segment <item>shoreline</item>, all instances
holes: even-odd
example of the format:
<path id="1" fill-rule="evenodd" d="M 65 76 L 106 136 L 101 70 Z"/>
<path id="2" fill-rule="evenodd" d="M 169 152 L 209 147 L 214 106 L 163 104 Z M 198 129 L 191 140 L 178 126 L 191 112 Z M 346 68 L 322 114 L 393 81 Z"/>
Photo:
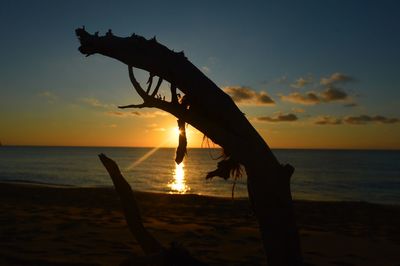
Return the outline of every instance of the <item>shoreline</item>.
<path id="1" fill-rule="evenodd" d="M 0 184 L 7 184 L 27 186 L 40 186 L 54 188 L 66 188 L 77 189 L 81 188 L 88 189 L 114 189 L 114 185 L 85 186 L 81 186 L 66 184 L 59 184 L 42 182 L 38 181 L 22 180 L 1 180 Z M 400 204 L 390 203 L 386 203 L 363 201 L 341 200 L 328 200 L 320 199 L 316 200 L 310 199 L 293 199 L 293 202 L 303 202 L 305 203 L 310 202 L 328 203 L 360 204 L 367 204 L 385 206 L 389 206 L 397 208 L 400 208 Z M 159 195 L 180 195 L 205 197 L 221 199 L 227 200 L 248 200 L 248 197 L 236 197 L 236 196 L 232 199 L 232 197 L 208 195 L 192 193 L 179 193 L 167 192 L 169 193 L 147 191 L 143 190 L 138 190 L 132 189 L 136 193 L 141 193 Z"/>
<path id="2" fill-rule="evenodd" d="M 118 197 L 112 187 L 92 188 L 72 187 L 57 187 L 27 184 L 0 183 L 0 204 L 2 211 L 0 215 L 1 232 L 0 243 L 0 265 L 117 265 L 130 256 L 139 256 L 143 254 L 135 240 L 131 235 L 124 219 Z M 251 215 L 248 199 L 234 199 L 195 195 L 163 194 L 135 191 L 145 226 L 166 246 L 172 241 L 178 241 L 196 257 L 212 265 L 266 265 L 255 217 Z M 391 265 L 400 260 L 398 251 L 400 247 L 400 206 L 381 205 L 361 202 L 335 202 L 295 201 L 294 203 L 303 249 L 304 258 L 308 265 Z"/>

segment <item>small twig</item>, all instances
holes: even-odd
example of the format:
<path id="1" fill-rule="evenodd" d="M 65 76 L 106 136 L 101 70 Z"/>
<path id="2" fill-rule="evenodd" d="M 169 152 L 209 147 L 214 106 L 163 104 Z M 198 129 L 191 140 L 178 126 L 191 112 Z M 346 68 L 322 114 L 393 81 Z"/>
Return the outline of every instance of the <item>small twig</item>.
<path id="1" fill-rule="evenodd" d="M 145 102 L 148 97 L 148 96 L 144 90 L 137 81 L 135 77 L 133 72 L 133 68 L 132 66 L 128 66 L 129 77 L 131 82 L 133 86 L 137 92 L 142 98 Z"/>

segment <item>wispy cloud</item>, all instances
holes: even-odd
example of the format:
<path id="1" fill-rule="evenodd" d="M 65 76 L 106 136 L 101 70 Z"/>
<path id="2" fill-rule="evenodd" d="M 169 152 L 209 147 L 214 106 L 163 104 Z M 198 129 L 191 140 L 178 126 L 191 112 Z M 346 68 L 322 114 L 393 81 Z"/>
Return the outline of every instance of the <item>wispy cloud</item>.
<path id="1" fill-rule="evenodd" d="M 318 96 L 316 92 L 308 92 L 304 94 L 302 94 L 298 92 L 294 92 L 287 95 L 281 95 L 280 97 L 282 101 L 285 101 L 299 104 L 308 105 L 313 105 L 321 102 L 321 100 Z"/>
<path id="2" fill-rule="evenodd" d="M 153 131 L 164 132 L 167 130 L 163 127 L 160 127 L 158 124 L 154 123 L 153 124 L 149 124 L 146 126 L 146 130 L 147 132 L 149 131 Z"/>
<path id="3" fill-rule="evenodd" d="M 379 115 L 373 116 L 365 115 L 361 115 L 359 116 L 349 116 L 344 118 L 344 122 L 348 123 L 346 124 L 351 124 L 360 125 L 370 123 L 374 123 L 391 124 L 400 122 L 400 120 L 397 118 L 388 118 L 384 116 Z"/>
<path id="4" fill-rule="evenodd" d="M 111 106 L 108 104 L 103 103 L 97 99 L 95 98 L 80 98 L 79 101 L 89 106 L 99 108 L 107 108 Z"/>
<path id="5" fill-rule="evenodd" d="M 289 85 L 293 88 L 295 88 L 299 89 L 304 87 L 309 84 L 311 84 L 313 80 L 311 77 L 303 78 L 305 77 L 301 77 L 299 78 L 293 83 Z"/>
<path id="6" fill-rule="evenodd" d="M 344 83 L 356 80 L 354 78 L 348 75 L 341 73 L 337 72 L 332 74 L 328 77 L 324 77 L 320 79 L 320 84 L 326 86 L 331 86 L 340 83 Z"/>
<path id="7" fill-rule="evenodd" d="M 107 115 L 112 116 L 124 118 L 127 117 L 136 116 L 140 116 L 140 113 L 136 111 L 127 112 L 115 111 L 110 111 L 106 112 Z"/>
<path id="8" fill-rule="evenodd" d="M 158 116 L 164 116 L 168 115 L 168 113 L 161 111 L 151 111 L 147 112 L 131 111 L 106 111 L 105 114 L 116 117 L 122 118 L 133 117 L 150 118 L 154 118 Z"/>
<path id="9" fill-rule="evenodd" d="M 337 88 L 327 88 L 327 89 L 319 93 L 312 91 L 302 94 L 298 92 L 294 92 L 287 95 L 280 95 L 281 100 L 294 103 L 306 105 L 313 105 L 321 103 L 326 103 L 338 101 L 345 101 L 350 99 L 347 93 L 341 89 Z"/>
<path id="10" fill-rule="evenodd" d="M 275 80 L 274 83 L 279 84 L 287 84 L 288 82 L 288 77 L 285 75 L 284 75 L 280 77 Z"/>
<path id="11" fill-rule="evenodd" d="M 342 124 L 342 120 L 341 118 L 337 118 L 330 116 L 320 116 L 315 120 L 315 124 L 320 125 L 337 125 Z"/>
<path id="12" fill-rule="evenodd" d="M 104 127 L 109 128 L 115 128 L 119 127 L 115 124 L 106 124 L 108 125 L 104 125 Z"/>
<path id="13" fill-rule="evenodd" d="M 295 113 L 305 113 L 305 110 L 302 108 L 292 108 L 292 111 Z"/>
<path id="14" fill-rule="evenodd" d="M 249 87 L 241 86 L 229 86 L 223 88 L 224 92 L 231 96 L 231 97 L 235 102 L 239 104 L 250 105 L 271 105 L 275 104 L 274 100 L 265 92 L 262 91 L 260 92 L 255 91 Z"/>
<path id="15" fill-rule="evenodd" d="M 298 92 L 293 92 L 286 95 L 280 95 L 281 100 L 283 101 L 306 105 L 313 105 L 322 103 L 339 102 L 347 102 L 351 101 L 351 96 L 339 85 L 355 80 L 354 78 L 348 75 L 342 73 L 334 73 L 327 77 L 321 77 L 320 82 L 313 91 L 309 91 L 304 93 Z M 312 78 L 302 78 L 304 77 L 298 79 L 289 86 L 299 89 L 304 87 L 309 84 L 313 83 Z M 347 106 L 352 107 L 356 105 L 356 103 L 352 102 Z"/>
<path id="16" fill-rule="evenodd" d="M 56 101 L 57 101 L 59 97 L 53 92 L 49 91 L 43 91 L 39 93 L 39 96 L 44 98 L 47 99 L 47 102 L 52 104 Z"/>
<path id="17" fill-rule="evenodd" d="M 342 105 L 345 107 L 356 107 L 359 105 L 357 103 L 351 102 L 353 103 L 349 103 Z"/>
<path id="18" fill-rule="evenodd" d="M 392 124 L 400 122 L 400 119 L 396 118 L 390 118 L 380 115 L 373 116 L 367 115 L 360 115 L 358 116 L 347 116 L 343 118 L 337 117 L 327 116 L 323 116 L 317 117 L 317 118 L 314 123 L 318 125 L 340 125 L 346 123 L 344 124 L 359 125 L 364 125 L 373 123 L 388 124 Z"/>
<path id="19" fill-rule="evenodd" d="M 202 66 L 201 69 L 205 74 L 207 74 L 211 72 L 211 69 L 210 68 L 206 66 Z"/>
<path id="20" fill-rule="evenodd" d="M 291 113 L 287 113 L 289 114 L 278 114 L 274 116 L 268 116 L 256 117 L 255 120 L 261 122 L 290 122 L 297 121 L 298 119 L 298 118 L 295 114 Z"/>
<path id="21" fill-rule="evenodd" d="M 326 102 L 330 102 L 335 101 L 344 100 L 348 98 L 348 94 L 341 89 L 332 87 L 328 88 L 320 94 L 322 100 Z"/>
<path id="22" fill-rule="evenodd" d="M 138 113 L 140 117 L 145 118 L 153 118 L 159 116 L 166 116 L 170 114 L 164 111 L 158 111 L 158 110 L 156 111 L 140 112 L 136 112 L 134 113 Z"/>

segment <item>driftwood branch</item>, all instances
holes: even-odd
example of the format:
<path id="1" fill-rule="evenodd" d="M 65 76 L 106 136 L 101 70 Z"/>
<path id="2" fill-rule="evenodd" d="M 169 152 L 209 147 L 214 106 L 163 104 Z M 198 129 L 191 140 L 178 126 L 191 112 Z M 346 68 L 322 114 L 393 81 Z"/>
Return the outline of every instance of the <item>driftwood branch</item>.
<path id="1" fill-rule="evenodd" d="M 185 57 L 183 53 L 176 53 L 153 39 L 148 40 L 138 35 L 123 38 L 114 35 L 110 32 L 103 36 L 89 34 L 84 28 L 80 28 L 75 31 L 81 43 L 80 52 L 87 56 L 98 53 L 118 60 L 128 65 L 148 71 L 152 75 L 159 77 L 159 81 L 165 80 L 184 93 L 185 105 L 164 101 L 156 97 L 160 86 L 156 87 L 151 95 L 142 89 L 135 79 L 131 79 L 133 85 L 145 102 L 140 105 L 122 106 L 126 108 L 132 108 L 155 107 L 168 112 L 202 132 L 214 142 L 222 147 L 229 158 L 244 166 L 248 179 L 248 190 L 250 199 L 260 226 L 260 230 L 269 265 L 273 266 L 290 265 L 302 265 L 302 259 L 298 233 L 294 216 L 290 187 L 290 179 L 292 172 L 280 164 L 267 144 L 254 128 L 228 95 L 219 88 Z M 230 166 L 227 164 L 219 169 L 215 174 L 226 176 Z"/>
<path id="2" fill-rule="evenodd" d="M 147 231 L 143 225 L 139 209 L 136 202 L 133 192 L 130 186 L 123 177 L 119 169 L 117 164 L 112 160 L 107 157 L 103 154 L 100 154 L 99 157 L 102 163 L 108 172 L 113 182 L 115 188 L 121 200 L 125 217 L 127 221 L 130 230 L 137 240 L 144 252 L 148 255 L 162 252 L 164 249 L 162 245 Z"/>
<path id="3" fill-rule="evenodd" d="M 152 87 L 153 80 L 154 74 L 153 76 L 150 72 L 149 74 L 149 78 L 147 82 L 148 86 L 146 92 L 146 94 L 149 94 L 150 92 L 151 87 Z"/>
<path id="4" fill-rule="evenodd" d="M 157 94 L 162 83 L 163 80 L 160 76 L 158 80 L 158 81 L 154 90 L 152 94 L 151 93 L 151 97 L 155 97 Z"/>
<path id="5" fill-rule="evenodd" d="M 126 263 L 128 265 L 141 265 L 170 266 L 174 265 L 181 266 L 205 266 L 207 265 L 195 258 L 185 249 L 181 246 L 173 243 L 170 247 L 166 248 L 151 234 L 147 230 L 144 226 L 142 221 L 140 212 L 133 192 L 130 186 L 122 175 L 117 164 L 112 160 L 103 154 L 99 154 L 99 158 L 109 174 L 112 180 L 117 193 L 119 195 L 122 205 L 125 217 L 130 230 L 145 253 L 147 257 L 137 258 L 133 261 Z"/>
<path id="6" fill-rule="evenodd" d="M 92 55 L 97 53 L 114 58 L 128 65 L 145 70 L 171 83 L 182 91 L 190 102 L 191 109 L 196 111 L 196 115 L 184 120 L 205 134 L 213 141 L 241 161 L 249 160 L 245 153 L 236 149 L 231 149 L 231 146 L 236 146 L 241 149 L 261 150 L 268 150 L 268 146 L 251 125 L 229 96 L 221 90 L 197 68 L 181 53 L 172 51 L 154 39 L 147 40 L 140 36 L 134 34 L 129 37 L 124 38 L 108 33 L 104 36 L 91 35 L 82 28 L 78 28 L 76 33 L 81 43 L 79 50 L 86 55 Z M 264 156 L 268 156 L 267 164 L 275 168 L 278 163 L 274 155 L 269 152 Z M 253 135 L 253 141 L 258 144 L 249 146 L 248 139 L 242 137 L 249 134 Z M 158 90 L 157 86 L 151 96 L 156 96 Z M 243 138 L 242 142 L 235 141 L 239 137 Z M 202 121 L 197 121 L 196 117 L 203 117 Z M 158 106 L 150 105 L 157 108 Z"/>

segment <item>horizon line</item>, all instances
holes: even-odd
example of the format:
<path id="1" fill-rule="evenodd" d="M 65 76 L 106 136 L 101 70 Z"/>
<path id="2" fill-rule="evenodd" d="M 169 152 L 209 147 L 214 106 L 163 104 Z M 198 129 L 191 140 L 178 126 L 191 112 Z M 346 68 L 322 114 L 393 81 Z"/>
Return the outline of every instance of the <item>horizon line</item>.
<path id="1" fill-rule="evenodd" d="M 139 148 L 150 149 L 155 147 L 153 146 L 110 146 L 104 145 L 106 146 L 92 145 L 47 145 L 25 144 L 21 145 L 15 144 L 10 145 L 6 144 L 2 144 L 0 147 L 55 147 L 63 148 L 61 147 L 69 148 L 67 147 L 74 148 Z M 363 151 L 400 151 L 400 148 L 348 148 L 340 147 L 336 148 L 328 147 L 270 147 L 271 150 L 345 150 L 358 151 L 356 150 Z M 187 147 L 187 149 L 223 149 L 217 145 L 216 147 Z M 164 149 L 176 149 L 176 147 L 171 147 L 158 147 Z"/>

